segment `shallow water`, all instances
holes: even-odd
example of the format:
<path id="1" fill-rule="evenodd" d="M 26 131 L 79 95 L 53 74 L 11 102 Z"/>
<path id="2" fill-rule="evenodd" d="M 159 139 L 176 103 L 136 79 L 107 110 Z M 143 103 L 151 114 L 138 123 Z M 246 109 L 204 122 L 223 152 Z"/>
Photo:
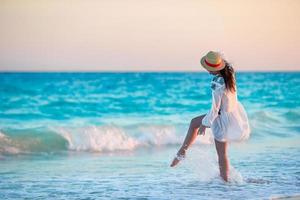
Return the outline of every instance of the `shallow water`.
<path id="1" fill-rule="evenodd" d="M 267 199 L 278 196 L 299 194 L 300 186 L 300 73 L 237 73 L 238 95 L 248 114 L 252 132 L 249 141 L 229 145 L 229 154 L 231 166 L 230 175 L 231 183 L 225 183 L 219 178 L 216 156 L 210 132 L 204 137 L 199 137 L 194 145 L 190 148 L 186 159 L 173 169 L 168 166 L 185 136 L 190 121 L 193 117 L 203 114 L 210 108 L 210 99 L 209 82 L 212 77 L 206 73 L 192 73 L 0 73 L 0 199 L 67 199 L 225 199 Z"/>

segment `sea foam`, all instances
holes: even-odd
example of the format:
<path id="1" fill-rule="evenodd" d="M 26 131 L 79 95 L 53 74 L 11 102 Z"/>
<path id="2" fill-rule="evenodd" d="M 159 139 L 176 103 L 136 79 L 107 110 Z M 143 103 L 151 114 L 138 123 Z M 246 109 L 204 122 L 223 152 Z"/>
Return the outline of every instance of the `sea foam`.
<path id="1" fill-rule="evenodd" d="M 185 127 L 180 127 L 172 125 L 142 124 L 137 124 L 125 127 L 112 124 L 105 125 L 97 126 L 73 127 L 59 126 L 53 127 L 34 129 L 14 130 L 10 130 L 0 135 L 0 140 L 1 144 L 0 153 L 49 152 L 53 152 L 66 150 L 75 151 L 102 152 L 125 151 L 131 151 L 140 148 L 153 148 L 159 146 L 181 145 L 184 140 L 187 131 Z M 212 144 L 212 137 L 209 129 L 207 129 L 207 133 L 203 136 L 199 136 L 195 142 L 197 144 Z"/>

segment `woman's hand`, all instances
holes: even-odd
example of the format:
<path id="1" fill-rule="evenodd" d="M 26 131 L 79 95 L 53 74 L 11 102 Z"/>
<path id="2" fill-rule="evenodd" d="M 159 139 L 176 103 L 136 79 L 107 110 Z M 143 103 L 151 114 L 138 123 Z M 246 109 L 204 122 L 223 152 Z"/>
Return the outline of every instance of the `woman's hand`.
<path id="1" fill-rule="evenodd" d="M 201 124 L 198 131 L 198 135 L 205 135 L 205 131 L 207 127 L 202 125 Z"/>

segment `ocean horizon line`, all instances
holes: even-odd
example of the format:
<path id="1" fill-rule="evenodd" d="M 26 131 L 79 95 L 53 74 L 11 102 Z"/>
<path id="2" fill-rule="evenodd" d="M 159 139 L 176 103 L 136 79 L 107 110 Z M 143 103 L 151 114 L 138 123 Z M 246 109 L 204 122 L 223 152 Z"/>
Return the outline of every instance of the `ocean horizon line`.
<path id="1" fill-rule="evenodd" d="M 13 73 L 207 73 L 206 71 L 190 70 L 47 70 L 43 71 L 37 70 L 0 70 L 0 74 Z M 298 70 L 235 70 L 235 72 L 240 73 L 300 73 L 300 69 Z"/>

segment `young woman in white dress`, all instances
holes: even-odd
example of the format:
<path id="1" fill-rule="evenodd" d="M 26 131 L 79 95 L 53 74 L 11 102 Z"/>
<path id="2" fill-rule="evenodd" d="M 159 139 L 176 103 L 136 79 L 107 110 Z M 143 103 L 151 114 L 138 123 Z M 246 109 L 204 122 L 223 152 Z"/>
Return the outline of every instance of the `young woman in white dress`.
<path id="1" fill-rule="evenodd" d="M 195 140 L 198 134 L 204 136 L 206 128 L 211 128 L 215 143 L 218 159 L 220 174 L 224 181 L 228 182 L 229 164 L 227 156 L 227 146 L 229 141 L 241 141 L 246 139 L 249 137 L 250 131 L 247 115 L 242 104 L 237 100 L 237 91 L 234 71 L 231 65 L 224 59 L 221 56 L 218 52 L 210 51 L 204 56 L 202 58 L 200 63 L 208 72 L 214 76 L 211 82 L 212 102 L 211 108 L 207 114 L 198 116 L 192 119 L 185 139 L 181 147 L 177 153 L 170 166 L 173 167 L 178 164 L 181 160 L 185 158 L 186 152 L 188 148 Z"/>

